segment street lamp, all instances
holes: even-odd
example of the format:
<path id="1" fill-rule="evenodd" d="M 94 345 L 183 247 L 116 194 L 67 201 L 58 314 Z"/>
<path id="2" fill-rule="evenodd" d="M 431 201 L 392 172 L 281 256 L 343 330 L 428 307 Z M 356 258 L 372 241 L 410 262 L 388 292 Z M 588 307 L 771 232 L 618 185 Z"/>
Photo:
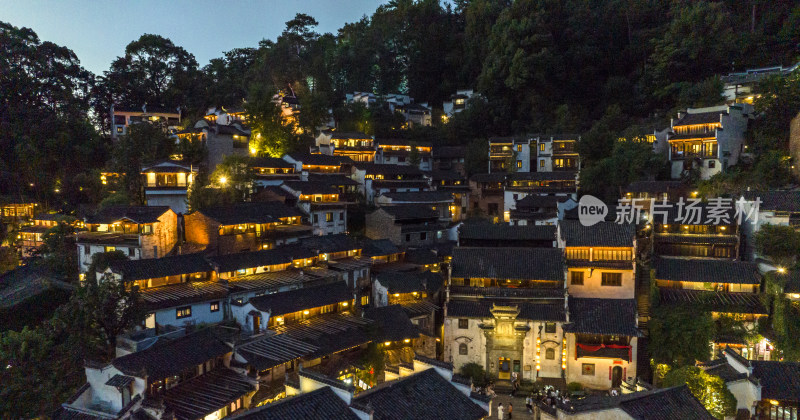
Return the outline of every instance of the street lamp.
<path id="1" fill-rule="evenodd" d="M 224 185 L 225 184 L 227 183 L 227 178 L 225 176 L 221 176 L 219 179 L 219 182 Z"/>

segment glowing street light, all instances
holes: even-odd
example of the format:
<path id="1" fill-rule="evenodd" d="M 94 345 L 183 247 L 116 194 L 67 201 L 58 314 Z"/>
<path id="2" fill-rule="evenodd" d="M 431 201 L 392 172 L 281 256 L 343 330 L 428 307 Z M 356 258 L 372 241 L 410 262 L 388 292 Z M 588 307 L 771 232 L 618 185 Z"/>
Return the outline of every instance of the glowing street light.
<path id="1" fill-rule="evenodd" d="M 225 176 L 221 176 L 219 179 L 219 182 L 224 185 L 225 184 L 227 183 L 227 178 Z"/>

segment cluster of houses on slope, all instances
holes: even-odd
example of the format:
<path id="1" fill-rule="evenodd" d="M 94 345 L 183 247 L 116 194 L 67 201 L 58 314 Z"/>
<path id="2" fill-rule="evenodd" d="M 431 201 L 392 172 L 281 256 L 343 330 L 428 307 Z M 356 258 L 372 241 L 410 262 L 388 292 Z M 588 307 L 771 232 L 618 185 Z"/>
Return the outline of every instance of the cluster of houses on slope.
<path id="1" fill-rule="evenodd" d="M 3 202 L 0 215 L 19 227 L 23 255 L 34 255 L 48 229 L 64 221 L 74 224 L 82 279 L 89 281 L 118 281 L 138 288 L 148 316 L 141 328 L 117 338 L 117 357 L 108 364 L 86 363 L 87 383 L 56 414 L 56 418 L 220 418 L 233 414 L 248 418 L 410 418 L 433 415 L 446 418 L 484 418 L 492 413 L 492 403 L 456 372 L 467 363 L 477 363 L 502 386 L 515 377 L 564 388 L 572 381 L 594 390 L 618 389 L 625 395 L 536 407 L 540 418 L 637 417 L 658 411 L 666 418 L 704 418 L 709 415 L 685 387 L 650 391 L 639 379 L 648 377 L 647 323 L 651 304 L 683 306 L 709 312 L 715 321 L 732 317 L 751 331 L 770 314 L 762 302 L 763 273 L 774 271 L 786 276 L 785 297 L 800 301 L 800 281 L 756 255 L 753 238 L 763 224 L 799 225 L 800 193 L 787 191 L 747 192 L 733 208 L 715 219 L 689 218 L 674 206 L 698 195 L 680 181 L 637 181 L 621 192 L 621 205 L 639 206 L 643 216 L 627 224 L 609 220 L 585 227 L 578 219 L 579 135 L 537 135 L 489 139 L 488 172 L 465 178 L 464 147 L 440 146 L 322 129 L 310 151 L 277 157 L 255 157 L 243 110 L 216 108 L 187 129 L 178 130 L 181 114 L 147 108 L 114 111 L 112 135 L 126 135 L 132 123 L 160 122 L 177 138 L 201 142 L 209 152 L 205 166 L 211 169 L 231 154 L 248 158 L 253 202 L 187 211 L 186 196 L 200 169 L 179 159 L 144 165 L 141 175 L 147 206 L 110 207 L 76 221 L 41 212 L 29 199 Z M 646 136 L 646 141 L 669 157 L 674 180 L 695 172 L 704 180 L 748 157 L 744 137 L 753 111 L 743 81 L 734 77 L 737 86 L 727 105 L 682 111 L 667 129 Z M 715 358 L 699 367 L 724 379 L 745 416 L 784 418 L 798 415 L 800 374 L 796 365 L 773 360 L 773 349 L 767 337 L 754 341 L 738 336 L 715 336 L 709 346 Z M 357 92 L 346 100 L 372 106 L 379 102 L 405 114 L 409 125 L 431 125 L 431 109 L 403 95 L 376 96 Z M 364 240 L 348 235 L 348 214 L 358 202 L 374 209 L 365 215 Z M 129 260 L 115 261 L 99 272 L 87 272 L 96 253 L 120 250 Z M 458 91 L 445 106 L 444 120 L 465 109 L 473 91 Z M 275 100 L 286 119 L 296 119 L 300 107 L 295 97 L 280 96 Z M 760 219 L 736 223 L 736 209 L 760 211 Z M 385 357 L 378 367 L 364 361 L 377 348 Z M 488 222 L 465 222 L 469 215 L 487 216 Z M 119 175 L 106 171 L 101 181 L 109 184 Z M 658 288 L 659 302 L 650 302 L 650 288 Z M 713 210 L 703 203 L 695 209 L 703 214 Z"/>

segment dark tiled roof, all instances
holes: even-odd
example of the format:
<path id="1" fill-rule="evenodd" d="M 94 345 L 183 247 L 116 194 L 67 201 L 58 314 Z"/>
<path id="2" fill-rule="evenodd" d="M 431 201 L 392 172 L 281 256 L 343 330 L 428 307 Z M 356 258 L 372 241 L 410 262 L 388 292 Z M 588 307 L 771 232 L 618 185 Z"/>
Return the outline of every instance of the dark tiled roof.
<path id="1" fill-rule="evenodd" d="M 300 243 L 302 246 L 319 253 L 333 253 L 359 249 L 361 249 L 361 245 L 357 241 L 347 234 L 337 234 L 335 235 L 313 236 L 309 238 L 302 239 Z"/>
<path id="2" fill-rule="evenodd" d="M 181 255 L 152 259 L 114 261 L 110 263 L 110 267 L 114 273 L 121 274 L 124 281 L 130 281 L 153 278 L 212 271 L 212 267 L 201 253 Z"/>
<path id="3" fill-rule="evenodd" d="M 479 183 L 494 182 L 504 182 L 508 174 L 500 172 L 493 173 L 487 173 L 475 174 L 470 177 L 470 181 Z"/>
<path id="4" fill-rule="evenodd" d="M 738 237 L 735 235 L 723 235 L 715 234 L 711 235 L 695 234 L 655 234 L 655 243 L 667 243 L 690 244 L 720 244 L 735 245 L 738 241 Z"/>
<path id="5" fill-rule="evenodd" d="M 53 414 L 52 418 L 55 420 L 108 420 L 110 417 L 99 415 L 95 415 L 66 406 L 62 406 Z"/>
<path id="6" fill-rule="evenodd" d="M 459 239 L 466 239 L 497 240 L 544 240 L 556 241 L 556 226 L 552 225 L 548 226 L 542 225 L 511 226 L 506 224 L 478 223 L 464 223 L 459 228 Z"/>
<path id="7" fill-rule="evenodd" d="M 460 247 L 453 250 L 452 277 L 469 278 L 475 277 L 507 279 L 522 279 L 563 281 L 564 273 L 563 256 L 561 250 L 548 248 L 502 248 L 480 247 Z"/>
<path id="8" fill-rule="evenodd" d="M 661 280 L 706 283 L 723 283 L 757 285 L 762 281 L 756 263 L 726 260 L 669 258 L 657 258 L 654 264 L 656 279 Z"/>
<path id="9" fill-rule="evenodd" d="M 388 306 L 375 308 L 376 307 L 369 308 L 365 311 L 364 316 L 369 319 L 373 320 L 379 331 L 376 341 L 401 341 L 405 339 L 410 339 L 417 338 L 419 334 L 418 330 L 411 322 L 408 315 L 401 305 L 397 304 Z"/>
<path id="10" fill-rule="evenodd" d="M 249 137 L 250 133 L 247 131 L 245 131 L 234 125 L 225 125 L 217 124 L 213 126 L 217 129 L 217 134 L 230 135 L 237 135 Z"/>
<path id="11" fill-rule="evenodd" d="M 113 375 L 105 384 L 106 385 L 119 388 L 124 386 L 130 383 L 135 379 L 133 377 L 117 374 Z"/>
<path id="12" fill-rule="evenodd" d="M 522 288 L 500 287 L 483 287 L 461 286 L 450 285 L 450 291 L 451 295 L 466 296 L 480 298 L 524 299 L 526 300 L 535 299 L 563 299 L 565 291 L 560 287 L 544 288 Z"/>
<path id="13" fill-rule="evenodd" d="M 800 212 L 800 191 L 751 191 L 743 193 L 743 195 L 746 200 L 754 200 L 759 197 L 762 201 L 758 208 L 762 210 L 767 210 L 787 212 Z"/>
<path id="14" fill-rule="evenodd" d="M 716 123 L 720 123 L 720 114 L 727 114 L 723 111 L 709 111 L 711 112 L 691 113 L 687 113 L 681 118 L 674 122 L 673 126 L 692 125 L 699 124 Z"/>
<path id="15" fill-rule="evenodd" d="M 767 310 L 762 303 L 758 294 L 748 293 L 734 293 L 697 290 L 670 289 L 660 288 L 660 299 L 663 304 L 676 304 L 685 305 L 692 308 L 708 310 L 717 312 L 736 313 L 767 314 Z"/>
<path id="16" fill-rule="evenodd" d="M 167 377 L 176 375 L 188 368 L 193 367 L 232 351 L 232 348 L 216 335 L 214 327 L 203 329 L 180 338 L 161 343 L 157 343 L 147 349 L 117 358 L 112 361 L 112 365 L 127 375 L 139 377 L 147 376 L 149 381 L 153 382 Z"/>
<path id="17" fill-rule="evenodd" d="M 319 349 L 304 357 L 308 359 L 317 358 L 365 344 L 370 342 L 372 338 L 367 332 L 373 321 L 369 319 L 353 316 L 346 313 L 329 313 L 304 320 L 293 324 L 276 327 L 275 330 L 296 339 L 313 345 Z"/>
<path id="18" fill-rule="evenodd" d="M 465 153 L 466 149 L 464 146 L 438 146 L 432 148 L 432 156 L 435 158 L 447 158 L 451 159 L 456 158 L 461 158 L 465 157 Z"/>
<path id="19" fill-rule="evenodd" d="M 758 379 L 762 386 L 761 395 L 763 399 L 772 399 L 780 401 L 792 401 L 796 402 L 800 401 L 800 363 L 792 362 L 766 361 L 749 361 L 753 368 L 752 375 Z"/>
<path id="20" fill-rule="evenodd" d="M 425 265 L 434 264 L 441 262 L 441 260 L 433 250 L 426 248 L 420 248 L 406 251 L 405 262 L 413 264 L 421 265 Z"/>
<path id="21" fill-rule="evenodd" d="M 310 392 L 283 399 L 271 404 L 253 409 L 232 417 L 230 419 L 243 420 L 298 420 L 317 419 L 340 420 L 358 420 L 359 418 L 340 397 L 335 394 L 331 388 L 326 386 Z"/>
<path id="22" fill-rule="evenodd" d="M 378 256 L 383 256 L 397 253 L 401 252 L 399 248 L 395 245 L 388 239 L 379 239 L 375 240 L 368 240 L 363 243 L 362 255 L 367 257 Z"/>
<path id="23" fill-rule="evenodd" d="M 224 407 L 255 390 L 255 381 L 230 369 L 223 367 L 219 367 L 182 383 L 165 391 L 163 397 L 167 409 L 172 410 L 177 420 L 189 420 L 201 418 Z"/>
<path id="24" fill-rule="evenodd" d="M 401 304 L 404 310 L 410 318 L 414 318 L 420 316 L 427 316 L 431 314 L 431 313 L 440 309 L 437 305 L 425 300 L 420 300 L 416 301 L 410 302 L 405 302 Z"/>
<path id="25" fill-rule="evenodd" d="M 429 147 L 431 146 L 430 142 L 422 141 L 418 141 L 406 139 L 398 138 L 381 138 L 376 140 L 379 145 L 383 145 L 404 146 L 414 144 L 419 147 Z"/>
<path id="26" fill-rule="evenodd" d="M 328 185 L 335 186 L 355 186 L 360 184 L 358 182 L 344 175 L 338 174 L 316 174 L 312 173 L 308 175 L 308 180 L 312 182 L 319 182 L 324 183 Z"/>
<path id="27" fill-rule="evenodd" d="M 683 187 L 685 185 L 680 181 L 635 181 L 628 186 L 624 191 L 631 192 L 663 193 L 671 190 Z"/>
<path id="28" fill-rule="evenodd" d="M 730 365 L 725 357 L 721 357 L 721 358 L 702 363 L 697 365 L 707 373 L 713 375 L 718 376 L 726 382 L 729 382 L 744 379 L 748 379 L 747 373 L 740 373 Z"/>
<path id="29" fill-rule="evenodd" d="M 312 287 L 308 287 L 285 292 L 259 296 L 251 298 L 249 302 L 257 309 L 264 312 L 270 312 L 271 316 L 281 315 L 298 311 L 352 300 L 353 296 L 352 292 L 348 290 L 346 283 L 342 281 Z"/>
<path id="30" fill-rule="evenodd" d="M 521 308 L 517 319 L 525 319 L 537 321 L 553 321 L 564 322 L 566 318 L 563 299 L 561 303 L 543 303 L 517 302 L 497 300 L 484 300 L 479 301 L 467 300 L 452 300 L 447 303 L 447 317 L 485 318 L 492 318 L 491 309 L 493 304 L 504 305 L 515 305 Z"/>
<path id="31" fill-rule="evenodd" d="M 252 252 L 245 252 L 209 257 L 209 259 L 218 272 L 228 272 L 242 269 L 290 263 L 296 259 L 312 258 L 318 256 L 311 251 L 303 247 L 294 245 L 287 245 L 271 249 Z"/>
<path id="32" fill-rule="evenodd" d="M 383 189 L 412 188 L 416 188 L 423 192 L 429 188 L 428 181 L 423 179 L 418 179 L 396 180 L 388 179 L 390 180 L 372 180 L 372 191 L 378 191 Z"/>
<path id="33" fill-rule="evenodd" d="M 61 221 L 70 218 L 71 216 L 66 215 L 58 213 L 41 213 L 33 217 L 33 220 L 50 221 Z"/>
<path id="34" fill-rule="evenodd" d="M 258 339 L 239 346 L 236 351 L 240 355 L 245 358 L 248 365 L 258 370 L 265 370 L 316 352 L 319 348 L 311 344 L 293 338 L 286 334 L 275 334 Z"/>
<path id="35" fill-rule="evenodd" d="M 294 165 L 280 158 L 268 157 L 251 157 L 249 161 L 249 166 L 256 168 L 294 168 Z"/>
<path id="36" fill-rule="evenodd" d="M 312 194 L 338 194 L 339 190 L 329 184 L 324 182 L 308 181 L 286 181 L 282 184 L 291 189 L 305 195 Z"/>
<path id="37" fill-rule="evenodd" d="M 417 205 L 399 205 L 395 206 L 386 206 L 379 208 L 392 216 L 397 220 L 426 219 L 438 219 L 439 213 L 431 208 Z"/>
<path id="38" fill-rule="evenodd" d="M 342 156 L 332 156 L 320 154 L 300 153 L 293 153 L 288 155 L 296 161 L 300 161 L 304 165 L 327 166 L 339 166 L 343 164 L 352 164 L 355 162 L 348 157 Z"/>
<path id="39" fill-rule="evenodd" d="M 454 199 L 451 193 L 439 191 L 420 191 L 418 192 L 406 192 L 384 193 L 381 195 L 390 199 L 394 203 L 402 202 L 421 203 L 427 203 L 450 202 Z"/>
<path id="40" fill-rule="evenodd" d="M 409 165 L 387 164 L 380 164 L 372 163 L 358 162 L 353 165 L 360 170 L 365 171 L 365 173 L 374 175 L 378 174 L 387 175 L 421 175 L 422 171 L 418 167 Z"/>
<path id="41" fill-rule="evenodd" d="M 142 290 L 140 296 L 145 305 L 148 310 L 154 310 L 161 309 L 207 301 L 217 300 L 225 298 L 228 294 L 228 288 L 221 283 L 212 280 L 201 282 L 196 281 L 174 284 Z"/>
<path id="42" fill-rule="evenodd" d="M 691 393 L 686 385 L 676 387 L 624 394 L 620 396 L 595 395 L 580 399 L 576 399 L 565 405 L 558 405 L 560 409 L 570 413 L 582 413 L 619 408 L 636 420 L 662 420 L 685 419 L 699 420 L 704 419 L 710 420 L 714 418 Z"/>
<path id="43" fill-rule="evenodd" d="M 523 198 L 516 201 L 516 209 L 519 210 L 539 208 L 549 209 L 553 209 L 557 208 L 558 203 L 567 202 L 571 197 L 561 196 L 554 196 L 528 195 Z"/>
<path id="44" fill-rule="evenodd" d="M 480 419 L 487 415 L 486 411 L 437 373 L 435 369 L 429 369 L 398 380 L 387 382 L 368 391 L 363 392 L 354 398 L 354 402 L 362 407 L 368 405 L 374 410 L 373 419 L 377 420 L 424 419 L 458 419 L 463 420 Z"/>
<path id="45" fill-rule="evenodd" d="M 432 180 L 437 181 L 443 180 L 447 181 L 464 180 L 465 178 L 463 175 L 456 171 L 433 170 L 428 173 Z M 440 185 L 439 188 L 444 187 L 450 187 Z M 468 188 L 465 184 L 464 187 Z"/>
<path id="46" fill-rule="evenodd" d="M 416 354 L 415 353 L 414 359 L 423 363 L 439 367 L 440 368 L 452 371 L 454 370 L 454 366 L 452 363 L 446 362 Z"/>
<path id="47" fill-rule="evenodd" d="M 381 272 L 375 276 L 375 280 L 388 289 L 388 293 L 403 293 L 420 292 L 425 291 L 430 293 L 434 293 L 440 289 L 443 283 L 442 276 L 436 273 L 428 272 Z"/>
<path id="48" fill-rule="evenodd" d="M 564 220 L 559 222 L 561 232 L 561 236 L 566 242 L 566 247 L 596 246 L 619 247 L 632 247 L 635 234 L 635 225 L 626 223 L 622 225 L 615 222 L 600 222 L 592 226 L 583 226 L 579 221 L 571 220 Z"/>
<path id="49" fill-rule="evenodd" d="M 278 222 L 280 218 L 293 217 L 298 217 L 303 215 L 299 210 L 279 202 L 258 202 L 256 203 L 243 203 L 227 206 L 207 208 L 199 211 L 199 212 L 223 225 L 229 225 L 251 223 L 271 223 Z"/>
<path id="50" fill-rule="evenodd" d="M 550 181 L 575 181 L 578 172 L 568 171 L 556 171 L 554 172 L 514 172 L 509 174 L 509 180 L 527 180 Z"/>
<path id="51" fill-rule="evenodd" d="M 669 136 L 669 140 L 684 140 L 693 139 L 710 138 L 714 138 L 716 134 L 712 130 L 712 132 L 703 133 L 683 134 L 673 134 Z"/>
<path id="52" fill-rule="evenodd" d="M 332 139 L 357 139 L 372 140 L 373 137 L 361 132 L 348 132 L 332 131 L 329 133 Z"/>
<path id="53" fill-rule="evenodd" d="M 620 335 L 638 337 L 641 333 L 636 326 L 637 313 L 635 299 L 606 299 L 584 298 L 569 298 L 570 323 L 564 327 L 565 331 L 575 333 Z"/>
<path id="54" fill-rule="evenodd" d="M 620 408 L 627 413 L 634 419 L 661 420 L 686 419 L 706 419 L 710 420 L 714 418 L 697 399 L 691 393 L 686 385 L 682 386 L 645 392 L 644 395 L 631 394 L 624 396 L 619 404 Z"/>
<path id="55" fill-rule="evenodd" d="M 113 206 L 103 209 L 92 216 L 86 218 L 86 223 L 99 224 L 108 224 L 123 220 L 128 220 L 139 224 L 154 223 L 158 222 L 158 218 L 171 209 L 167 206 Z"/>

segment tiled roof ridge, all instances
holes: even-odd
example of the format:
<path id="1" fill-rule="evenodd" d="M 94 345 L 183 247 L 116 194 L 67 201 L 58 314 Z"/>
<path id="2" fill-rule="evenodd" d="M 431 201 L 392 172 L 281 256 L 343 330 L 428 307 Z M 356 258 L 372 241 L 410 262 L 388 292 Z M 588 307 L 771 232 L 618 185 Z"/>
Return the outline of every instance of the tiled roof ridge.
<path id="1" fill-rule="evenodd" d="M 416 353 L 415 354 L 414 360 L 420 361 L 420 362 L 435 366 L 446 369 L 452 371 L 454 370 L 454 366 L 452 363 L 446 362 L 431 358 L 426 357 Z"/>
<path id="2" fill-rule="evenodd" d="M 347 385 L 340 381 L 331 378 L 323 374 L 307 370 L 306 370 L 301 367 L 298 371 L 298 375 L 323 383 L 329 386 L 341 389 L 346 391 L 351 392 L 355 389 L 353 385 Z"/>

